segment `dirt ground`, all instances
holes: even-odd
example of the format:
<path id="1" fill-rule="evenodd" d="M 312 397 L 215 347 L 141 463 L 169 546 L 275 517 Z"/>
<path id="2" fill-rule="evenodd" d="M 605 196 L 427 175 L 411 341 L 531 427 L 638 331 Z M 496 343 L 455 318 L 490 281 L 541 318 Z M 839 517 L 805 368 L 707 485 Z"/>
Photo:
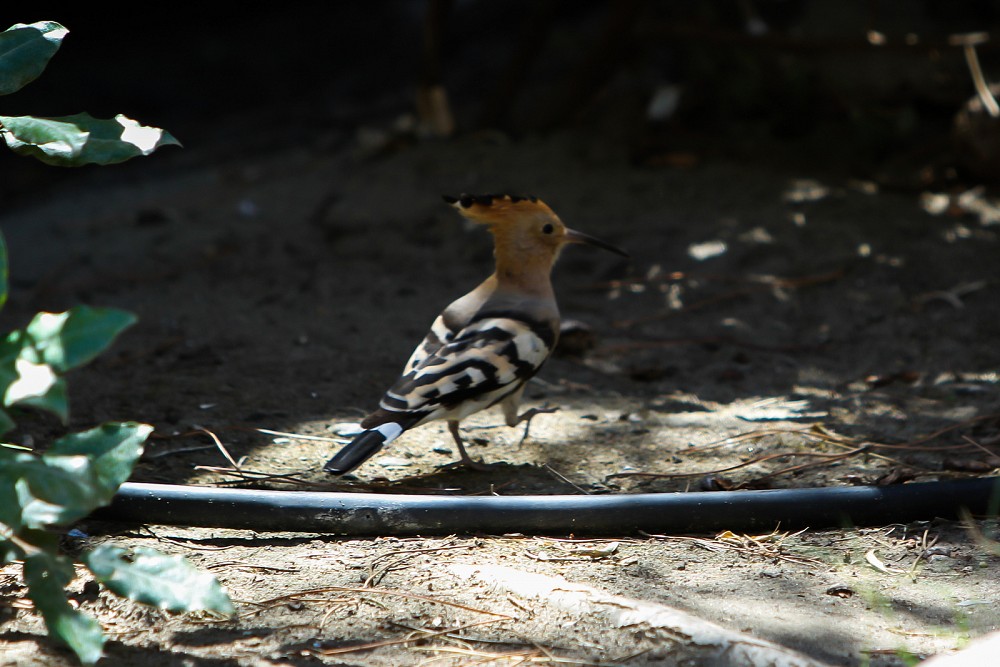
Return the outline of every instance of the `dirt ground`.
<path id="1" fill-rule="evenodd" d="M 141 319 L 105 356 L 69 377 L 73 429 L 109 420 L 137 420 L 156 425 L 134 481 L 392 493 L 483 494 L 596 494 L 902 483 L 997 473 L 1000 430 L 1000 346 L 999 213 L 989 191 L 941 192 L 891 188 L 799 150 L 794 161 L 763 150 L 749 160 L 693 149 L 636 165 L 621 135 L 582 126 L 513 139 L 498 133 L 462 133 L 450 140 L 419 140 L 385 117 L 359 127 L 340 119 L 311 134 L 284 126 L 250 144 L 244 138 L 263 116 L 246 113 L 214 126 L 224 136 L 167 153 L 111 169 L 83 171 L 36 188 L 3 211 L 2 228 L 10 250 L 12 293 L 3 315 L 4 331 L 41 310 L 59 311 L 79 302 L 130 309 Z M 618 626 L 609 613 L 567 608 L 463 568 L 560 576 L 614 595 L 675 607 L 727 628 L 778 643 L 828 665 L 908 665 L 1000 628 L 1000 560 L 996 522 L 956 523 L 929 518 L 916 524 L 764 535 L 623 536 L 595 541 L 584 536 L 465 535 L 442 538 L 353 537 L 87 522 L 64 541 L 70 553 L 105 540 L 177 553 L 215 573 L 237 603 L 237 621 L 167 613 L 119 600 L 81 574 L 71 587 L 74 603 L 100 620 L 109 636 L 107 665 L 700 664 L 677 637 L 648 625 Z M 491 242 L 441 201 L 441 194 L 500 192 L 537 194 L 569 225 L 628 249 L 631 261 L 583 246 L 567 249 L 554 274 L 563 319 L 582 323 L 526 391 L 526 405 L 560 408 L 533 420 L 528 438 L 490 411 L 462 422 L 472 456 L 503 464 L 488 472 L 437 469 L 458 454 L 443 424 L 410 432 L 345 480 L 332 480 L 319 470 L 348 428 L 373 408 L 439 309 L 491 272 Z M 16 565 L 0 569 L 0 665 L 74 665 L 26 604 Z M 28 415 L 14 438 L 41 445 L 62 427 L 42 415 Z"/>
<path id="2" fill-rule="evenodd" d="M 714 160 L 686 169 L 645 169 L 588 160 L 578 134 L 508 144 L 484 136 L 420 143 L 374 157 L 358 154 L 356 145 L 255 155 L 113 186 L 93 172 L 38 206 L 21 207 L 3 221 L 12 260 L 13 288 L 8 319 L 81 301 L 132 309 L 141 319 L 106 356 L 70 378 L 74 427 L 111 419 L 140 419 L 157 426 L 134 480 L 194 484 L 245 484 L 202 429 L 215 433 L 246 475 L 285 475 L 256 483 L 265 487 L 468 494 L 607 493 L 874 483 L 887 475 L 920 480 L 951 478 L 995 468 L 997 458 L 965 441 L 996 438 L 998 405 L 997 228 L 966 215 L 929 215 L 916 195 L 879 192 L 872 184 L 834 181 Z M 70 551 L 104 539 L 180 553 L 216 574 L 238 603 L 237 623 L 139 608 L 76 580 L 73 597 L 107 628 L 109 664 L 465 664 L 509 651 L 542 662 L 669 664 L 671 639 L 651 630 L 611 627 L 600 614 L 577 614 L 456 574 L 453 564 L 501 565 L 589 584 L 610 593 L 670 605 L 837 665 L 890 664 L 953 649 L 999 625 L 1000 563 L 963 526 L 929 519 L 925 524 L 767 536 L 667 536 L 576 542 L 565 536 L 460 536 L 442 539 L 271 534 L 173 527 L 85 524 L 86 538 L 66 538 Z M 591 328 L 593 347 L 554 358 L 528 392 L 527 405 L 557 405 L 560 411 L 534 419 L 528 439 L 490 412 L 474 416 L 464 425 L 475 455 L 509 464 L 489 472 L 435 471 L 456 456 L 444 427 L 431 425 L 408 434 L 345 481 L 333 482 L 318 469 L 337 444 L 255 432 L 254 428 L 328 438 L 372 407 L 439 308 L 490 270 L 490 243 L 484 231 L 466 226 L 438 194 L 500 190 L 537 192 L 571 225 L 630 249 L 631 262 L 587 248 L 569 248 L 555 273 L 563 315 Z M 42 623 L 19 603 L 15 568 L 4 569 L 4 664 L 70 664 L 70 659 L 43 636 Z M 444 630 L 483 621 L 484 625 L 407 643 L 419 629 Z M 839 458 L 863 441 L 895 445 Z M 714 474 L 762 455 L 796 454 Z M 324 655 L 322 651 L 372 643 L 387 645 Z M 33 432 L 58 429 L 39 417 Z M 921 437 L 957 425 L 919 447 Z"/>

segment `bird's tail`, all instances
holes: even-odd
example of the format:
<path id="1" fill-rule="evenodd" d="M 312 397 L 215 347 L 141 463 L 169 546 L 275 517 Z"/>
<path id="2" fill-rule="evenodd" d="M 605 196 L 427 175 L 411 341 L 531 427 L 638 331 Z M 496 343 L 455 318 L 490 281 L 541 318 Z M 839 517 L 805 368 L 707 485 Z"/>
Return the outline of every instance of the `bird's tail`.
<path id="1" fill-rule="evenodd" d="M 338 476 L 352 472 L 394 440 L 405 430 L 413 424 L 406 421 L 401 422 L 387 422 L 366 430 L 355 437 L 350 443 L 346 445 L 324 465 L 324 471 Z"/>

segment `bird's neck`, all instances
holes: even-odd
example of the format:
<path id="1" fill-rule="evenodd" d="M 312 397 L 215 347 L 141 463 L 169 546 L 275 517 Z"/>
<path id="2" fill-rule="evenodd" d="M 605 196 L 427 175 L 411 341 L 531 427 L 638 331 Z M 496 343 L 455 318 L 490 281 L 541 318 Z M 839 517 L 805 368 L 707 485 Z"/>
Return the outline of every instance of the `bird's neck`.
<path id="1" fill-rule="evenodd" d="M 498 255 L 496 259 L 496 265 L 494 277 L 498 291 L 521 293 L 542 298 L 554 297 L 551 281 L 552 260 L 545 258 L 541 261 L 537 258 L 528 257 L 516 258 Z"/>

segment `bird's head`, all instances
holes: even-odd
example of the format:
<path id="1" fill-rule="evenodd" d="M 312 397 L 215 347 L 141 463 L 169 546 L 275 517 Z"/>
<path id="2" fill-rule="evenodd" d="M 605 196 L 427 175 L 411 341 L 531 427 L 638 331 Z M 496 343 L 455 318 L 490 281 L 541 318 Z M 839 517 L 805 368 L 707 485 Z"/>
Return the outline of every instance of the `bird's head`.
<path id="1" fill-rule="evenodd" d="M 495 236 L 497 260 L 508 259 L 502 255 L 509 253 L 519 261 L 539 260 L 551 264 L 565 245 L 576 243 L 586 244 L 602 248 L 626 257 L 627 253 L 612 245 L 586 234 L 568 228 L 545 203 L 533 196 L 493 195 L 480 195 L 476 196 L 464 194 L 458 197 L 445 196 L 444 200 L 455 207 L 463 216 L 475 222 L 485 224 Z"/>

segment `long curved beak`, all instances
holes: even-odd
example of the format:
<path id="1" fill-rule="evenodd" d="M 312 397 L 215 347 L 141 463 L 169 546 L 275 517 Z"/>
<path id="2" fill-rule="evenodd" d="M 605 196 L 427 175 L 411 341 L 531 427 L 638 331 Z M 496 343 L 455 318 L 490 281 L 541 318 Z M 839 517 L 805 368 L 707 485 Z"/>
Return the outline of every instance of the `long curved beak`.
<path id="1" fill-rule="evenodd" d="M 566 228 L 565 237 L 568 243 L 573 243 L 586 244 L 604 249 L 624 257 L 630 257 L 627 252 L 617 247 L 587 234 Z"/>

